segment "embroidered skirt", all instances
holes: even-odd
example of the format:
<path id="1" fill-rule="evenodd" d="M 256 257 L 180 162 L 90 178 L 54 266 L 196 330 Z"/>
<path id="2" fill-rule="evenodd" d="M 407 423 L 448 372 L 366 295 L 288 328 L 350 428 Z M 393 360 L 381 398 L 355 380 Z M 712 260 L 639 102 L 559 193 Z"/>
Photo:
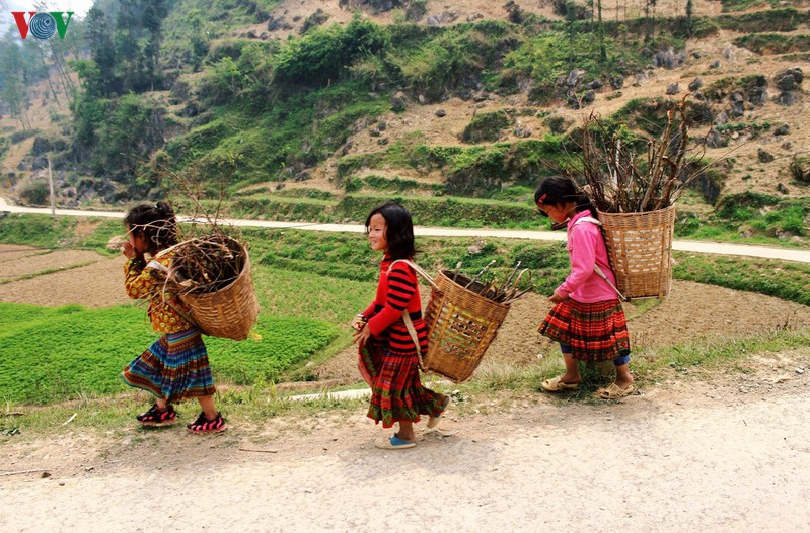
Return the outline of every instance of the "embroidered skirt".
<path id="1" fill-rule="evenodd" d="M 573 359 L 596 362 L 612 360 L 620 356 L 629 355 L 631 350 L 629 334 L 626 325 L 626 319 L 620 303 L 617 299 L 590 303 L 584 303 L 568 298 L 553 307 L 537 329 L 541 334 L 551 339 L 571 346 Z"/>
<path id="2" fill-rule="evenodd" d="M 378 423 L 382 422 L 384 428 L 391 428 L 394 423 L 402 421 L 418 423 L 421 416 L 437 416 L 442 413 L 441 396 L 433 391 L 422 386 L 419 371 L 419 362 L 417 353 L 404 355 L 391 353 L 387 348 L 387 343 L 372 339 L 360 348 L 358 369 L 373 391 L 367 416 Z"/>
<path id="3" fill-rule="evenodd" d="M 207 355 L 207 351 L 200 332 L 197 328 L 191 328 L 180 332 L 163 335 L 124 369 L 122 373 L 123 380 L 130 386 L 147 390 L 159 398 L 163 398 L 172 403 L 184 399 L 211 395 L 216 391 Z"/>

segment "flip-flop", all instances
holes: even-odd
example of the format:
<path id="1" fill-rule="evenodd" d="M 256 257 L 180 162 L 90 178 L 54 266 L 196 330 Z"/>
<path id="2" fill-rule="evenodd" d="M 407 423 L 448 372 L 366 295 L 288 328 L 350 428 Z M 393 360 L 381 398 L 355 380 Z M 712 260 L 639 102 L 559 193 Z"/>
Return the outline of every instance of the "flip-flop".
<path id="1" fill-rule="evenodd" d="M 375 441 L 376 448 L 392 450 L 399 449 L 406 449 L 416 447 L 416 442 L 408 441 L 401 439 L 394 434 L 388 439 L 384 438 L 380 438 Z"/>
<path id="2" fill-rule="evenodd" d="M 545 380 L 541 383 L 541 386 L 544 390 L 552 392 L 556 392 L 567 389 L 578 389 L 578 383 L 567 383 L 562 380 L 562 376 L 557 376 L 557 377 Z"/>
<path id="3" fill-rule="evenodd" d="M 635 391 L 635 387 L 632 383 L 625 388 L 621 388 L 613 382 L 608 386 L 600 389 L 596 392 L 596 396 L 601 399 L 617 399 L 629 395 Z"/>
<path id="4" fill-rule="evenodd" d="M 445 395 L 445 399 L 442 405 L 442 410 L 440 414 L 434 417 L 430 417 L 427 423 L 426 427 L 429 429 L 435 428 L 439 423 L 441 421 L 441 417 L 446 411 L 448 409 L 452 402 L 450 395 Z"/>

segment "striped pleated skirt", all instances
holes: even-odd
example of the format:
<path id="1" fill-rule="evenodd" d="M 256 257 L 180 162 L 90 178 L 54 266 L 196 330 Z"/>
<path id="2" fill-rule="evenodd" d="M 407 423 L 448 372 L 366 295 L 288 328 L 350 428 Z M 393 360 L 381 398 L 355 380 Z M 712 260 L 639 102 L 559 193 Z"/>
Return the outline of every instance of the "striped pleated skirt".
<path id="1" fill-rule="evenodd" d="M 146 390 L 159 398 L 163 398 L 172 403 L 184 399 L 211 395 L 216 391 L 205 346 L 200 331 L 195 327 L 180 332 L 164 334 L 124 369 L 121 376 L 128 385 Z"/>
<path id="2" fill-rule="evenodd" d="M 626 318 L 620 303 L 617 299 L 590 303 L 584 303 L 568 298 L 553 307 L 538 328 L 539 332 L 552 340 L 571 346 L 573 359 L 596 362 L 616 359 L 618 357 L 630 354 L 631 350 L 629 333 L 626 324 Z"/>
<path id="3" fill-rule="evenodd" d="M 420 416 L 438 416 L 442 413 L 441 396 L 421 384 L 418 356 L 415 352 L 411 354 L 401 354 L 389 352 L 387 343 L 371 339 L 369 343 L 360 347 L 358 369 L 371 388 L 372 395 L 367 416 L 378 423 L 382 422 L 384 428 L 391 428 L 394 423 L 402 421 L 416 423 L 421 420 Z"/>

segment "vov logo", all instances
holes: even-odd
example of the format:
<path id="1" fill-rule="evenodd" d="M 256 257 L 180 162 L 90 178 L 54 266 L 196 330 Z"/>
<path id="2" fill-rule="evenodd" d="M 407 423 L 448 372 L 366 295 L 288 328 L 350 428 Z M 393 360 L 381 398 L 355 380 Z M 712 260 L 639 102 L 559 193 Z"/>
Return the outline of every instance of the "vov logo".
<path id="1" fill-rule="evenodd" d="M 58 32 L 60 39 L 64 39 L 69 24 L 74 13 L 70 11 L 64 12 L 59 11 L 38 13 L 34 12 L 27 12 L 28 16 L 27 22 L 25 16 L 26 12 L 18 11 L 12 13 L 22 39 L 25 40 L 29 32 L 34 38 L 42 40 L 48 39 Z M 67 20 L 64 19 L 65 12 L 67 15 Z"/>

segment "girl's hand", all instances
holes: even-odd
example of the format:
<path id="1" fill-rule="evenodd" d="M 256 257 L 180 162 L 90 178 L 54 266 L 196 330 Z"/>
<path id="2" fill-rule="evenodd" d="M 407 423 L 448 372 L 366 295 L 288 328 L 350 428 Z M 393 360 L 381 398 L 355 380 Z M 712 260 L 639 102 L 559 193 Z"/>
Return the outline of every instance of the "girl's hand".
<path id="1" fill-rule="evenodd" d="M 131 242 L 128 241 L 122 244 L 122 252 L 128 259 L 132 259 L 136 257 L 137 253 L 133 246 Z"/>
<path id="2" fill-rule="evenodd" d="M 559 303 L 563 301 L 568 297 L 556 291 L 555 291 L 553 295 L 549 297 L 549 300 L 553 303 Z"/>
<path id="3" fill-rule="evenodd" d="M 353 343 L 358 344 L 356 343 L 365 344 L 372 334 L 368 326 L 364 325 L 361 330 L 353 332 Z"/>
<path id="4" fill-rule="evenodd" d="M 366 324 L 367 320 L 365 316 L 359 313 L 355 318 L 351 325 L 354 330 L 358 332 L 362 330 L 363 326 Z"/>

